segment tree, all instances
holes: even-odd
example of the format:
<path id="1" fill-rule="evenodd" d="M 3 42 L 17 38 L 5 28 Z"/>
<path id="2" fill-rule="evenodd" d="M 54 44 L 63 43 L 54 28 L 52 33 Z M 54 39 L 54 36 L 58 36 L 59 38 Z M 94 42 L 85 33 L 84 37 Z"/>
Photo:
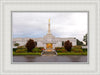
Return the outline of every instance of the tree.
<path id="1" fill-rule="evenodd" d="M 77 39 L 77 45 L 83 45 L 83 42 Z"/>
<path id="2" fill-rule="evenodd" d="M 71 43 L 68 39 L 68 41 L 65 41 L 64 46 L 67 51 L 71 52 L 72 45 L 72 41 Z"/>
<path id="3" fill-rule="evenodd" d="M 14 46 L 19 46 L 19 43 L 15 43 Z"/>
<path id="4" fill-rule="evenodd" d="M 25 46 L 26 47 L 28 52 L 32 52 L 32 49 L 35 48 L 35 44 L 34 40 L 30 39 L 29 39 Z"/>
<path id="5" fill-rule="evenodd" d="M 85 41 L 87 46 L 87 38 L 88 34 L 86 34 L 83 39 L 84 43 Z"/>

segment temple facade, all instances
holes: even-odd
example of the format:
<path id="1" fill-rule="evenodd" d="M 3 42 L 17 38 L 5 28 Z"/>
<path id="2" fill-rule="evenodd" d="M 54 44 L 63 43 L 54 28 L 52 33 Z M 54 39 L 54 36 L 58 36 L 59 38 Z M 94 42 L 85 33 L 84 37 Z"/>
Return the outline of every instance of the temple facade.
<path id="1" fill-rule="evenodd" d="M 37 41 L 37 47 L 44 47 L 45 49 L 50 48 L 55 49 L 55 47 L 63 47 L 64 44 L 63 43 L 68 40 L 71 42 L 72 42 L 73 47 L 74 46 L 77 45 L 77 41 L 76 38 L 72 37 L 73 38 L 64 38 L 56 37 L 53 35 L 52 34 L 50 30 L 50 20 L 49 18 L 48 28 L 48 32 L 44 37 L 40 38 L 13 38 L 13 48 L 15 43 L 19 43 L 20 46 L 24 46 L 27 42 L 29 39 L 33 39 L 36 43 Z"/>

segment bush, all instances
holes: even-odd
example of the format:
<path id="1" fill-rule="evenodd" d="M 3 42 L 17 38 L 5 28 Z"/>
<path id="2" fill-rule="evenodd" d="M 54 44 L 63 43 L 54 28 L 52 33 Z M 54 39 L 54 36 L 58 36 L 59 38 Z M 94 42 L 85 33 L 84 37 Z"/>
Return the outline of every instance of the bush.
<path id="1" fill-rule="evenodd" d="M 41 55 L 41 53 L 14 53 L 13 51 L 13 55 Z"/>
<path id="2" fill-rule="evenodd" d="M 55 50 L 62 49 L 66 49 L 63 47 L 55 47 Z"/>
<path id="3" fill-rule="evenodd" d="M 67 42 L 66 40 L 64 46 L 67 51 L 71 52 L 72 45 L 72 41 L 71 43 L 69 40 Z"/>
<path id="4" fill-rule="evenodd" d="M 60 53 L 61 52 L 62 53 L 67 52 L 64 47 L 55 47 L 56 52 Z"/>
<path id="5" fill-rule="evenodd" d="M 87 52 L 78 53 L 72 52 L 68 52 L 66 53 L 56 53 L 59 55 L 87 55 Z"/>
<path id="6" fill-rule="evenodd" d="M 35 48 L 31 50 L 33 51 L 31 52 L 40 53 L 42 52 L 42 50 L 38 48 Z"/>
<path id="7" fill-rule="evenodd" d="M 16 50 L 15 48 L 13 52 L 19 53 L 23 53 L 27 52 L 27 49 L 26 48 L 18 49 L 16 47 Z M 36 48 L 32 49 L 32 52 L 35 53 L 41 53 L 42 51 L 42 50 L 38 48 Z"/>
<path id="8" fill-rule="evenodd" d="M 82 48 L 83 52 L 87 52 L 87 49 L 83 49 Z"/>
<path id="9" fill-rule="evenodd" d="M 17 48 L 13 48 L 13 52 L 16 52 Z"/>
<path id="10" fill-rule="evenodd" d="M 14 46 L 19 46 L 19 43 L 15 43 Z"/>
<path id="11" fill-rule="evenodd" d="M 32 52 L 32 49 L 35 48 L 36 45 L 35 44 L 34 40 L 30 39 L 29 39 L 25 46 L 26 47 L 28 52 Z"/>
<path id="12" fill-rule="evenodd" d="M 61 53 L 62 53 L 62 50 L 56 50 L 56 52 Z"/>
<path id="13" fill-rule="evenodd" d="M 73 46 L 74 49 L 82 49 L 82 46 Z"/>
<path id="14" fill-rule="evenodd" d="M 87 55 L 87 52 L 82 52 L 82 55 Z"/>
<path id="15" fill-rule="evenodd" d="M 72 49 L 72 52 L 81 53 L 84 51 L 81 49 Z"/>
<path id="16" fill-rule="evenodd" d="M 44 50 L 44 47 L 35 47 L 41 50 Z"/>
<path id="17" fill-rule="evenodd" d="M 27 52 L 27 49 L 20 49 L 16 50 L 16 53 L 23 53 Z"/>
<path id="18" fill-rule="evenodd" d="M 21 49 L 25 48 L 25 46 L 19 46 L 16 48 Z"/>
<path id="19" fill-rule="evenodd" d="M 62 52 L 60 53 L 68 52 L 64 49 L 57 49 L 56 52 Z"/>

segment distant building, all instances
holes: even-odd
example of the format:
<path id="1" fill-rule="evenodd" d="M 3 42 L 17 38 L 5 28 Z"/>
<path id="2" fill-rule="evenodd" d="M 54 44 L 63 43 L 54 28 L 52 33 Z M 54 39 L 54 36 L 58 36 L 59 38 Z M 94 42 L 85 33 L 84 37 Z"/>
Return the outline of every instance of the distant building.
<path id="1" fill-rule="evenodd" d="M 22 46 L 25 45 L 29 39 L 33 39 L 36 43 L 37 41 L 37 47 L 44 47 L 45 49 L 50 47 L 51 48 L 55 49 L 53 48 L 57 47 L 62 47 L 64 44 L 63 43 L 68 40 L 71 42 L 72 42 L 73 47 L 74 46 L 77 45 L 77 41 L 76 38 L 72 37 L 74 38 L 62 38 L 58 37 L 60 38 L 54 36 L 54 34 L 53 36 L 50 30 L 50 20 L 49 18 L 48 29 L 48 33 L 42 38 L 13 38 L 13 48 L 15 43 L 19 43 L 21 47 Z"/>

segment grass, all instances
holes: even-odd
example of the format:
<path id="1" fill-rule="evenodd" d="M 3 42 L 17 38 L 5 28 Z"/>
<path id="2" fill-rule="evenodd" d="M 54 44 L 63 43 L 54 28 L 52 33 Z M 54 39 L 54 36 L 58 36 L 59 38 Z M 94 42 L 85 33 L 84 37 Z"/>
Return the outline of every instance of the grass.
<path id="1" fill-rule="evenodd" d="M 56 53 L 59 55 L 87 55 L 87 52 L 79 53 L 71 52 L 67 52 L 65 53 Z"/>
<path id="2" fill-rule="evenodd" d="M 66 52 L 68 51 L 64 50 L 64 47 L 63 49 L 58 49 L 56 50 L 58 55 L 87 55 L 87 49 L 81 50 L 83 49 L 80 50 L 76 48 L 71 50 L 73 51 L 71 52 Z M 19 49 L 19 52 L 18 49 L 13 49 L 13 55 L 41 55 L 42 50 L 38 48 L 35 48 L 31 51 L 34 51 L 29 53 L 25 50 L 27 49 Z M 16 51 L 17 51 L 17 52 L 16 53 Z M 76 52 L 75 53 L 75 51 L 76 51 Z M 79 52 L 80 51 L 82 52 Z"/>
<path id="3" fill-rule="evenodd" d="M 13 55 L 41 55 L 41 53 L 17 53 L 13 52 Z"/>
<path id="4" fill-rule="evenodd" d="M 87 52 L 79 53 L 71 52 L 67 52 L 65 53 L 57 53 L 57 55 L 87 55 Z M 13 55 L 41 55 L 41 53 L 17 53 L 13 52 Z"/>

